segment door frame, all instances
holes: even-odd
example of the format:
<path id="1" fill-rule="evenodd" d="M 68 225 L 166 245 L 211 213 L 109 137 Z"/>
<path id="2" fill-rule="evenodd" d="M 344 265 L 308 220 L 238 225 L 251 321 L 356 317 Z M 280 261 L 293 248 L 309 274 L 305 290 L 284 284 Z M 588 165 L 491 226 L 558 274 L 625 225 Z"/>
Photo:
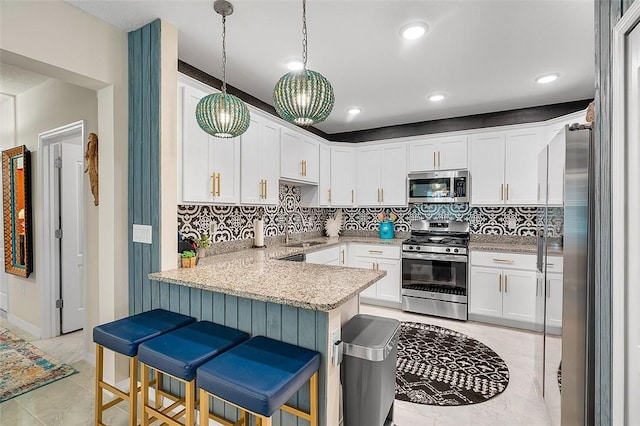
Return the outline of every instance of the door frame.
<path id="1" fill-rule="evenodd" d="M 64 139 L 79 135 L 82 145 L 86 139 L 84 119 L 42 133 L 38 135 L 39 164 L 38 169 L 40 188 L 40 201 L 43 213 L 43 227 L 41 240 L 43 249 L 40 262 L 40 273 L 45 277 L 56 277 L 57 255 L 53 249 L 56 242 L 54 232 L 56 228 L 50 213 L 54 207 L 54 201 L 52 196 L 53 181 L 49 179 L 52 164 L 51 157 L 53 152 L 52 145 L 57 143 Z M 41 291 L 42 302 L 41 309 L 42 326 L 41 331 L 42 338 L 48 338 L 60 336 L 60 320 L 61 314 L 60 310 L 55 308 L 55 302 L 60 296 L 60 287 L 59 278 L 47 282 L 43 281 Z M 83 179 L 81 198 L 82 198 L 81 207 L 79 214 L 82 222 L 81 227 L 84 231 L 86 220 L 86 209 L 84 198 L 86 191 L 86 179 Z M 87 242 L 85 231 L 81 237 L 82 251 L 86 253 Z M 86 263 L 81 274 L 82 284 L 86 289 Z M 85 291 L 85 307 L 87 300 L 87 291 Z"/>
<path id="2" fill-rule="evenodd" d="M 612 377 L 612 424 L 625 424 L 626 386 L 626 335 L 627 331 L 625 302 L 628 282 L 632 279 L 638 280 L 640 277 L 630 275 L 628 266 L 632 264 L 629 260 L 640 254 L 640 246 L 639 241 L 626 237 L 628 212 L 627 203 L 631 197 L 638 199 L 638 192 L 628 191 L 626 160 L 627 145 L 631 143 L 626 137 L 626 91 L 625 78 L 627 65 L 626 56 L 626 37 L 640 22 L 640 1 L 635 1 L 624 14 L 612 31 L 612 73 L 611 77 L 612 87 L 611 99 L 612 115 L 611 173 L 612 193 L 612 230 L 611 237 L 612 251 L 611 255 L 612 281 Z"/>

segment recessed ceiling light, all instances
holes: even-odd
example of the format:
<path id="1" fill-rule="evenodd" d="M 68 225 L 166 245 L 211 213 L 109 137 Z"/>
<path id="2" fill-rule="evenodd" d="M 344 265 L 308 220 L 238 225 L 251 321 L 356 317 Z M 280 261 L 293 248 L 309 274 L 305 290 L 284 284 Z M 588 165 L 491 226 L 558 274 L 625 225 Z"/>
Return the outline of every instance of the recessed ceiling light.
<path id="1" fill-rule="evenodd" d="M 540 84 L 545 84 L 550 83 L 558 79 L 559 75 L 560 74 L 554 73 L 552 74 L 547 74 L 539 77 L 535 79 L 536 82 Z"/>
<path id="2" fill-rule="evenodd" d="M 355 106 L 347 109 L 347 113 L 351 115 L 356 115 L 362 112 L 362 109 L 359 107 L 355 107 Z"/>
<path id="3" fill-rule="evenodd" d="M 287 62 L 287 68 L 291 71 L 295 71 L 302 70 L 304 65 L 302 61 L 295 59 Z"/>
<path id="4" fill-rule="evenodd" d="M 443 100 L 447 97 L 446 96 L 445 94 L 436 94 L 429 96 L 429 98 L 428 99 L 433 102 L 438 102 Z"/>
<path id="5" fill-rule="evenodd" d="M 427 24 L 422 22 L 412 23 L 404 26 L 400 29 L 400 33 L 402 37 L 408 40 L 414 40 L 419 38 L 423 36 L 427 32 L 428 28 Z"/>

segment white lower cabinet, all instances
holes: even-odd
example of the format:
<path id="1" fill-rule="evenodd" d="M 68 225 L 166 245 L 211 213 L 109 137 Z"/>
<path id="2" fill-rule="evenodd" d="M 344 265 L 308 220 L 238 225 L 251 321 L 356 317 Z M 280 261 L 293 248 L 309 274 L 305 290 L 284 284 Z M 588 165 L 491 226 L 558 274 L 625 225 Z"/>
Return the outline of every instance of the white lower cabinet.
<path id="1" fill-rule="evenodd" d="M 341 257 L 340 256 L 341 253 L 340 246 L 335 246 L 316 251 L 307 253 L 305 262 L 307 263 L 328 265 L 339 266 Z"/>
<path id="2" fill-rule="evenodd" d="M 546 321 L 547 331 L 557 333 L 561 333 L 562 321 L 563 287 L 563 258 L 560 256 L 548 256 L 546 265 L 547 269 L 546 298 Z"/>
<path id="3" fill-rule="evenodd" d="M 371 286 L 360 293 L 361 298 L 365 298 L 366 303 L 389 305 L 399 305 L 401 301 L 401 287 L 400 283 L 401 275 L 401 271 L 400 248 L 392 246 L 382 246 L 367 244 L 350 244 L 348 256 L 348 266 L 353 267 L 366 269 L 383 270 L 387 272 L 387 275 Z"/>
<path id="4" fill-rule="evenodd" d="M 563 277 L 563 273 L 549 273 L 547 276 L 547 285 L 546 294 L 547 298 L 546 309 L 546 322 L 547 326 L 561 328 L 562 324 Z"/>
<path id="5" fill-rule="evenodd" d="M 469 291 L 468 308 L 469 314 L 484 317 L 501 319 L 516 322 L 508 324 L 518 325 L 516 323 L 534 323 L 535 317 L 536 289 L 537 284 L 535 266 L 535 255 L 482 252 L 471 251 L 471 270 L 469 284 Z"/>

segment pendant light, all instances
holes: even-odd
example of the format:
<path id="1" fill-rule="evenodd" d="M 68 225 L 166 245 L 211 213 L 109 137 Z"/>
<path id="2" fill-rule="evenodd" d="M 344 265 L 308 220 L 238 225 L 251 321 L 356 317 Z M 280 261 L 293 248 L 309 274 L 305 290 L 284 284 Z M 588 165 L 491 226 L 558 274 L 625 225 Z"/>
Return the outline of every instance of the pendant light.
<path id="1" fill-rule="evenodd" d="M 225 0 L 216 0 L 214 3 L 214 10 L 222 16 L 222 84 L 221 93 L 211 94 L 201 99 L 196 107 L 196 119 L 202 130 L 213 136 L 223 138 L 231 138 L 236 137 L 244 133 L 249 126 L 250 120 L 250 114 L 246 105 L 237 97 L 226 92 L 226 16 L 233 14 L 233 7 L 231 3 Z"/>
<path id="2" fill-rule="evenodd" d="M 307 126 L 324 121 L 330 114 L 334 105 L 334 93 L 330 82 L 318 72 L 307 69 L 307 37 L 306 14 L 306 0 L 302 0 L 303 8 L 303 68 L 298 71 L 293 71 L 286 74 L 277 82 L 273 93 L 275 110 L 285 120 L 301 126 Z"/>

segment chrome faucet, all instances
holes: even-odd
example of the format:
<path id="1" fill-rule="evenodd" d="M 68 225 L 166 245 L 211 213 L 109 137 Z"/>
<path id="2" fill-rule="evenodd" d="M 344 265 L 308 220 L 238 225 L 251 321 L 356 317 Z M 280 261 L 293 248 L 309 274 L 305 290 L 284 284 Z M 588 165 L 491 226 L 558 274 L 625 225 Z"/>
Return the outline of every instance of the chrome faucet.
<path id="1" fill-rule="evenodd" d="M 294 211 L 288 213 L 285 228 L 285 244 L 289 244 L 290 240 L 290 236 L 289 231 L 292 224 L 292 217 L 296 214 L 300 217 L 303 231 L 304 231 L 306 225 L 304 217 L 300 211 Z"/>

